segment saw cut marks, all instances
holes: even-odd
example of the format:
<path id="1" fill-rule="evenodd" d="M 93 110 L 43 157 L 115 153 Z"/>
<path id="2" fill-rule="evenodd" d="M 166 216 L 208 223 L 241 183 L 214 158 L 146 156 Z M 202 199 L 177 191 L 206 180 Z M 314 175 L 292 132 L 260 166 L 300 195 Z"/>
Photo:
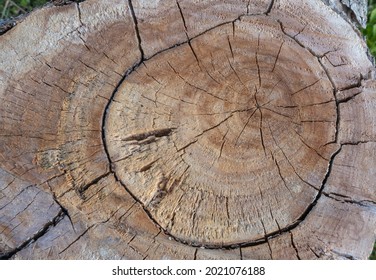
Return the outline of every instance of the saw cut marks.
<path id="1" fill-rule="evenodd" d="M 245 17 L 234 22 L 217 27 L 181 45 L 162 52 L 144 62 L 127 76 L 110 102 L 105 121 L 105 143 L 114 171 L 119 179 L 135 198 L 139 200 L 152 218 L 161 228 L 180 241 L 193 245 L 210 247 L 229 246 L 257 242 L 282 231 L 297 222 L 308 210 L 320 191 L 329 166 L 330 158 L 338 147 L 334 144 L 336 140 L 337 109 L 332 85 L 325 71 L 315 56 L 284 33 L 279 23 L 264 16 Z"/>

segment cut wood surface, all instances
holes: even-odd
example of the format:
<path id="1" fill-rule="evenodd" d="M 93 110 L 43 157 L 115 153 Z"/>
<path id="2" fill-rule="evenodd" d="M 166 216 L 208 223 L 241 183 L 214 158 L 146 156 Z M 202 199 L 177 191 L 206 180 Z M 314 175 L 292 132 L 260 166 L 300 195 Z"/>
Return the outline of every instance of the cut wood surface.
<path id="1" fill-rule="evenodd" d="M 32 13 L 0 37 L 0 258 L 9 259 L 366 259 L 371 252 L 376 235 L 376 113 L 376 85 L 373 65 L 368 56 L 366 45 L 351 21 L 322 1 L 263 0 L 197 1 L 88 0 L 56 7 L 45 7 Z"/>

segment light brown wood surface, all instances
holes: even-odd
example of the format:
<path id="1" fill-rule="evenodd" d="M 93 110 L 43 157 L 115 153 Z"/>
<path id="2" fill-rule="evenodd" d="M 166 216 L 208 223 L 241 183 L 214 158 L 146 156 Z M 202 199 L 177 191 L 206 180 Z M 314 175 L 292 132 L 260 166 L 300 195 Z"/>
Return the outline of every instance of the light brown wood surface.
<path id="1" fill-rule="evenodd" d="M 277 0 L 273 1 L 164 1 L 88 0 L 84 2 L 37 10 L 0 37 L 0 257 L 16 259 L 365 259 L 370 254 L 376 233 L 376 161 L 375 132 L 376 87 L 373 65 L 369 58 L 366 45 L 353 25 L 331 8 L 320 1 Z"/>

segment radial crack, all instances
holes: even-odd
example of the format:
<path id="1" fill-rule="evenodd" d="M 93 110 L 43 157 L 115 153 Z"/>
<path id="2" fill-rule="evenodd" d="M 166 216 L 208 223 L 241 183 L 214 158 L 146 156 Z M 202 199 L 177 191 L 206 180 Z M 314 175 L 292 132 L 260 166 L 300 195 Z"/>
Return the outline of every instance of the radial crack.
<path id="1" fill-rule="evenodd" d="M 319 191 L 319 189 L 315 186 L 303 179 L 297 172 L 295 168 L 288 158 L 287 156 L 276 140 L 274 136 L 269 123 L 268 124 L 269 130 L 271 134 L 273 140 L 276 145 L 282 153 L 286 160 L 293 170 L 294 172 L 301 181 L 305 183 L 309 186 L 317 191 Z"/>
<path id="2" fill-rule="evenodd" d="M 81 25 L 81 26 L 85 26 L 83 22 L 82 21 L 82 14 L 80 6 L 80 3 L 77 2 L 76 5 L 78 14 L 78 18 Z"/>
<path id="3" fill-rule="evenodd" d="M 318 83 L 321 79 L 319 79 L 317 80 L 311 84 L 308 85 L 302 88 L 295 92 L 294 92 L 291 94 L 292 96 L 309 88 L 313 86 Z"/>
<path id="4" fill-rule="evenodd" d="M 339 104 L 348 102 L 353 100 L 354 98 L 364 92 L 361 91 L 359 92 L 354 94 L 350 96 L 343 99 L 337 101 L 337 105 Z"/>
<path id="5" fill-rule="evenodd" d="M 262 84 L 261 78 L 261 74 L 258 58 L 258 54 L 260 43 L 260 32 L 258 35 L 257 44 L 257 48 L 255 54 L 255 58 L 257 69 L 259 85 L 259 88 L 261 88 L 261 82 Z"/>
<path id="6" fill-rule="evenodd" d="M 273 7 L 275 0 L 271 0 L 266 12 L 265 11 L 265 15 L 267 15 L 267 17 L 270 13 Z"/>
<path id="7" fill-rule="evenodd" d="M 221 158 L 224 146 L 226 142 L 226 141 L 225 139 L 229 131 L 229 129 L 227 129 L 227 130 L 223 137 L 222 136 L 222 141 L 219 153 L 217 160 L 219 160 Z"/>
<path id="8" fill-rule="evenodd" d="M 169 66 L 179 78 L 183 80 L 185 83 L 191 87 L 195 88 L 197 90 L 205 93 L 219 100 L 227 102 L 231 104 L 233 104 L 233 103 L 226 99 L 220 97 L 208 91 L 193 84 L 188 81 L 183 77 L 180 74 L 171 64 L 168 60 L 167 63 Z"/>
<path id="9" fill-rule="evenodd" d="M 234 54 L 231 42 L 229 36 L 227 36 L 227 39 L 229 47 L 231 54 L 233 60 L 234 58 Z"/>
<path id="10" fill-rule="evenodd" d="M 54 200 L 56 204 L 58 204 L 63 212 L 67 217 L 68 218 L 74 232 L 76 232 L 75 229 L 75 228 L 70 215 L 67 209 L 61 204 L 56 196 L 55 192 L 53 192 L 52 188 L 49 183 L 48 181 L 46 182 L 48 187 L 49 188 L 51 193 L 52 193 L 53 199 Z"/>
<path id="11" fill-rule="evenodd" d="M 273 67 L 271 71 L 272 72 L 274 72 L 275 68 L 277 64 L 277 62 L 279 58 L 282 48 L 282 47 L 284 43 L 284 42 L 283 40 L 279 48 L 276 58 L 274 62 Z"/>
<path id="12" fill-rule="evenodd" d="M 17 253 L 26 247 L 30 244 L 36 241 L 43 236 L 49 231 L 51 227 L 55 227 L 65 216 L 65 215 L 62 209 L 61 209 L 55 217 L 50 221 L 43 226 L 38 232 L 18 246 L 14 249 L 10 251 L 3 253 L 0 254 L 0 260 L 4 260 L 9 259 Z"/>
<path id="13" fill-rule="evenodd" d="M 137 20 L 133 6 L 132 0 L 128 0 L 128 2 L 132 18 L 134 23 L 136 35 L 138 41 L 138 45 L 141 56 L 141 61 L 145 60 L 144 59 L 144 52 L 142 46 L 142 42 L 138 26 L 138 20 Z"/>
<path id="14" fill-rule="evenodd" d="M 88 228 L 75 239 L 66 247 L 58 253 L 59 255 L 63 253 L 67 250 L 81 238 L 92 228 L 97 224 L 95 224 L 88 227 Z"/>
<path id="15" fill-rule="evenodd" d="M 197 138 L 201 136 L 205 133 L 218 127 L 232 117 L 233 117 L 233 114 L 230 115 L 224 119 L 220 121 L 220 122 L 213 126 L 209 128 L 204 130 L 199 134 L 194 137 Z"/>
<path id="16" fill-rule="evenodd" d="M 285 187 L 289 192 L 292 197 L 294 197 L 294 196 L 290 189 L 287 185 L 285 178 L 282 176 L 281 169 L 278 162 L 272 153 L 270 151 L 273 160 L 277 168 L 278 172 L 279 175 L 283 182 Z"/>
<path id="17" fill-rule="evenodd" d="M 264 140 L 262 126 L 263 128 L 263 117 L 262 110 L 258 110 L 260 111 L 260 119 L 259 130 L 261 141 L 262 147 L 266 158 L 267 153 L 266 155 L 266 150 Z"/>
<path id="18" fill-rule="evenodd" d="M 249 91 L 250 91 L 249 89 L 240 78 L 237 72 L 228 58 L 227 56 L 227 60 L 229 65 L 231 69 L 232 70 L 239 81 L 243 86 L 244 88 L 245 89 Z"/>
<path id="19" fill-rule="evenodd" d="M 297 259 L 300 260 L 302 259 L 300 258 L 298 250 L 294 242 L 294 240 L 292 232 L 290 231 L 291 243 L 296 253 Z"/>
<path id="20" fill-rule="evenodd" d="M 197 55 L 193 48 L 192 43 L 191 45 L 191 40 L 188 40 L 188 45 L 190 48 L 194 56 L 196 61 L 200 68 L 200 63 Z"/>
<path id="21" fill-rule="evenodd" d="M 251 114 L 248 118 L 247 121 L 240 132 L 235 141 L 235 145 L 237 145 L 240 138 L 245 129 L 250 121 L 252 117 L 258 109 L 256 108 Z"/>
<path id="22" fill-rule="evenodd" d="M 187 27 L 186 23 L 185 18 L 180 5 L 178 1 L 176 1 L 177 6 L 179 10 L 182 21 L 186 32 L 187 34 Z M 188 38 L 188 33 L 187 36 Z"/>
<path id="23" fill-rule="evenodd" d="M 317 154 L 318 156 L 326 161 L 328 161 L 328 159 L 324 157 L 315 149 L 306 143 L 301 135 L 295 130 L 291 128 L 289 129 L 291 130 L 297 135 L 298 135 L 299 138 L 302 143 L 308 148 Z"/>
<path id="24" fill-rule="evenodd" d="M 314 251 L 310 246 L 309 249 L 317 258 L 318 259 L 320 259 L 320 255 Z"/>

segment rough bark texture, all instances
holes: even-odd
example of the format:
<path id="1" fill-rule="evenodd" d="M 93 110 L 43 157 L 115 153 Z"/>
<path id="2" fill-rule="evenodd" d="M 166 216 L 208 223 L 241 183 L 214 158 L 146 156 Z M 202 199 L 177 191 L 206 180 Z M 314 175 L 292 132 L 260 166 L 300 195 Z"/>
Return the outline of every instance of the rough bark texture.
<path id="1" fill-rule="evenodd" d="M 351 22 L 356 26 L 360 26 L 365 27 L 367 19 L 367 9 L 368 1 L 366 0 L 322 0 L 323 2 L 329 6 L 343 17 Z"/>
<path id="2" fill-rule="evenodd" d="M 376 215 L 375 131 L 376 83 L 373 79 L 373 67 L 367 56 L 367 48 L 351 24 L 322 1 L 277 0 L 273 1 L 194 1 L 88 0 L 57 7 L 46 7 L 34 12 L 0 38 L 0 214 L 0 257 L 7 259 L 347 259 L 365 259 L 370 254 L 375 237 Z M 357 1 L 343 1 L 361 22 L 364 13 Z"/>

